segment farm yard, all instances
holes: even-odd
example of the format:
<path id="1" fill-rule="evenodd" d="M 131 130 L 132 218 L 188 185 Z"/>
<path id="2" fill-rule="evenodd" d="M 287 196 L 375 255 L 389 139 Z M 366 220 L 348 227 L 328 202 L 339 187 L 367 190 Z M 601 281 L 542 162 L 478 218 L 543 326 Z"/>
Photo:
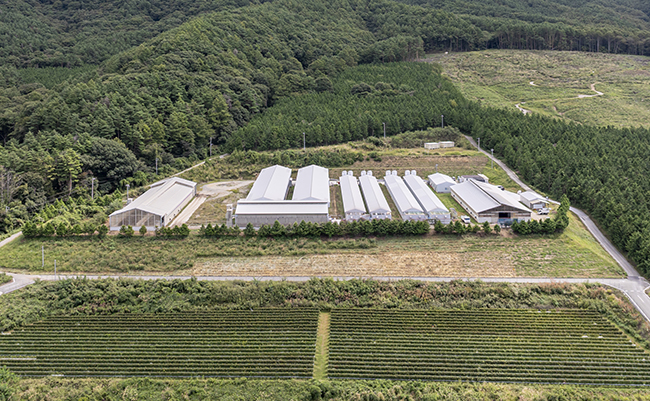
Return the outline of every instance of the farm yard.
<path id="1" fill-rule="evenodd" d="M 53 317 L 0 337 L 1 364 L 20 376 L 93 376 L 242 377 L 308 378 L 312 375 L 318 313 L 315 309 L 265 309 L 253 311 L 224 311 L 204 313 L 136 314 L 122 314 L 107 316 L 85 316 Z"/>
<path id="2" fill-rule="evenodd" d="M 650 384 L 650 353 L 631 342 L 627 336 L 598 313 L 581 310 L 532 311 L 528 310 L 490 310 L 454 311 L 446 310 L 410 311 L 334 309 L 331 316 L 330 339 L 329 377 L 341 379 L 443 380 L 562 383 L 576 384 L 645 385 Z"/>

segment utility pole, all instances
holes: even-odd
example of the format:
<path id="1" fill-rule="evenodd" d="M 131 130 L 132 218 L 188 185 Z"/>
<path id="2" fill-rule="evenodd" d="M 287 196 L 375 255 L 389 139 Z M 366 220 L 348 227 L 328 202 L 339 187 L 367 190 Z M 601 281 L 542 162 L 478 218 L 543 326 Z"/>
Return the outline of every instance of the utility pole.
<path id="1" fill-rule="evenodd" d="M 44 247 L 42 244 L 42 268 L 44 268 Z"/>
<path id="2" fill-rule="evenodd" d="M 386 124 L 385 122 L 381 123 L 383 124 L 383 131 L 384 139 L 386 139 Z"/>
<path id="3" fill-rule="evenodd" d="M 441 115 L 442 125 L 441 123 L 441 128 L 444 128 L 444 115 Z"/>
<path id="4" fill-rule="evenodd" d="M 127 201 L 128 203 L 129 195 L 129 189 L 130 185 L 128 184 L 126 184 L 127 196 Z"/>
<path id="5" fill-rule="evenodd" d="M 305 132 L 303 132 L 303 150 L 306 151 L 306 141 Z"/>
<path id="6" fill-rule="evenodd" d="M 91 184 L 91 199 L 94 200 L 94 182 L 96 178 L 94 177 L 92 177 Z"/>
<path id="7" fill-rule="evenodd" d="M 491 167 L 493 170 L 493 150 L 495 149 L 491 149 L 492 158 L 491 159 Z"/>
<path id="8" fill-rule="evenodd" d="M 156 156 L 155 163 L 155 172 L 157 176 L 158 174 L 158 159 Z"/>
<path id="9" fill-rule="evenodd" d="M 435 164 L 436 173 L 438 173 L 438 164 Z"/>
<path id="10" fill-rule="evenodd" d="M 480 152 L 480 138 L 478 138 L 478 149 Z"/>
<path id="11" fill-rule="evenodd" d="M 210 157 L 212 156 L 212 137 L 210 137 L 209 153 Z"/>
<path id="12" fill-rule="evenodd" d="M 57 271 L 56 258 L 54 261 L 54 266 L 55 280 L 57 280 Z"/>

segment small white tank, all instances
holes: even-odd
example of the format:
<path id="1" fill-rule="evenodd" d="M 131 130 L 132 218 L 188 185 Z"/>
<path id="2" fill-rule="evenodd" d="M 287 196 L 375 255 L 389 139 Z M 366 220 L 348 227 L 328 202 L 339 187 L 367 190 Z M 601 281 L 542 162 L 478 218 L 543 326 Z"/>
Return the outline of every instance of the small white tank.
<path id="1" fill-rule="evenodd" d="M 360 172 L 362 173 L 359 175 L 364 176 L 366 175 L 366 171 L 364 170 Z"/>
<path id="2" fill-rule="evenodd" d="M 351 176 L 353 176 L 353 171 L 348 171 L 348 175 Z"/>
<path id="3" fill-rule="evenodd" d="M 397 171 L 396 170 L 392 170 L 392 175 L 397 176 Z"/>
<path id="4" fill-rule="evenodd" d="M 373 174 L 372 171 L 368 170 L 370 171 L 367 171 L 367 175 L 370 176 L 374 175 Z"/>
<path id="5" fill-rule="evenodd" d="M 409 176 L 410 175 L 410 171 L 409 170 L 405 170 L 405 176 Z"/>
<path id="6" fill-rule="evenodd" d="M 411 175 L 412 175 L 416 176 L 417 174 L 416 170 L 411 170 Z"/>

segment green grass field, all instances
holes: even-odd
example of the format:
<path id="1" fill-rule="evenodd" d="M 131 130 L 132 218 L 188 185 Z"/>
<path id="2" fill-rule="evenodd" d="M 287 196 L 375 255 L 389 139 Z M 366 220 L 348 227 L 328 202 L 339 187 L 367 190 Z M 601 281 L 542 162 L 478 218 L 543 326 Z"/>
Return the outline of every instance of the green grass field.
<path id="1" fill-rule="evenodd" d="M 609 125 L 626 127 L 635 126 L 650 127 L 650 57 L 576 52 L 497 50 L 475 52 L 431 55 L 427 60 L 442 64 L 445 71 L 466 97 L 486 105 L 515 110 L 515 104 L 526 102 L 520 106 L 534 113 L 582 123 L 605 126 Z M 596 94 L 591 89 L 592 84 L 605 95 L 582 98 L 577 96 Z"/>

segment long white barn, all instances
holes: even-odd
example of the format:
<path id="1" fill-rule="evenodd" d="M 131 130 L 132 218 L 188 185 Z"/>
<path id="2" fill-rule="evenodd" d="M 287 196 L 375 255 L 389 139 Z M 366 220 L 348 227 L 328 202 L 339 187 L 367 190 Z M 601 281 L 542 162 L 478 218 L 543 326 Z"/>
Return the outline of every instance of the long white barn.
<path id="1" fill-rule="evenodd" d="M 284 200 L 288 192 L 291 178 L 291 169 L 283 166 L 276 165 L 269 167 L 261 170 L 261 171 L 248 194 L 246 200 L 262 200 L 273 201 Z"/>
<path id="2" fill-rule="evenodd" d="M 330 199 L 329 176 L 329 169 L 314 165 L 308 166 L 298 170 L 296 181 L 292 198 L 295 201 L 305 201 L 309 200 L 318 201 L 326 201 L 329 205 Z"/>
<path id="3" fill-rule="evenodd" d="M 196 195 L 196 183 L 182 178 L 175 177 L 169 179 L 163 180 L 150 185 L 150 189 L 123 208 L 112 213 L 109 217 L 109 226 L 111 230 L 118 230 L 123 226 L 130 226 L 135 230 L 139 230 L 143 225 L 151 231 L 158 227 L 162 227 L 168 225 L 191 199 Z"/>
<path id="4" fill-rule="evenodd" d="M 357 220 L 363 217 L 367 212 L 361 193 L 357 178 L 352 175 L 342 175 L 339 180 L 346 220 Z"/>
<path id="5" fill-rule="evenodd" d="M 391 219 L 391 212 L 390 207 L 375 177 L 371 175 L 362 175 L 359 180 L 370 216 L 373 219 Z"/>
<path id="6" fill-rule="evenodd" d="M 444 224 L 448 224 L 451 220 L 450 212 L 447 208 L 419 176 L 415 175 L 407 175 L 403 178 L 406 184 L 413 194 L 426 214 L 429 220 L 438 220 Z"/>
<path id="7" fill-rule="evenodd" d="M 426 216 L 422 208 L 411 192 L 407 187 L 402 178 L 396 175 L 385 175 L 384 180 L 389 192 L 394 201 L 397 208 L 403 220 L 425 220 Z"/>

